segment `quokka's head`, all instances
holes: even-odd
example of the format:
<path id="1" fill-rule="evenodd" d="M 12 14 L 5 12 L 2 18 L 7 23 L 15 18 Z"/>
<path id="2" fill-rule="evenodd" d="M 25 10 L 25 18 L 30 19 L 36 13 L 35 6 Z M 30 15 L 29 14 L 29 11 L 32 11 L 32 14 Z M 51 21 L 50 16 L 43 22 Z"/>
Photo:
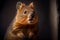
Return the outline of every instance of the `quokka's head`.
<path id="1" fill-rule="evenodd" d="M 33 24 L 37 23 L 37 19 L 38 21 L 37 16 L 38 15 L 35 15 L 34 5 L 32 1 L 29 5 L 25 5 L 24 3 L 18 2 L 17 3 L 16 7 L 17 9 L 16 21 L 21 24 Z"/>

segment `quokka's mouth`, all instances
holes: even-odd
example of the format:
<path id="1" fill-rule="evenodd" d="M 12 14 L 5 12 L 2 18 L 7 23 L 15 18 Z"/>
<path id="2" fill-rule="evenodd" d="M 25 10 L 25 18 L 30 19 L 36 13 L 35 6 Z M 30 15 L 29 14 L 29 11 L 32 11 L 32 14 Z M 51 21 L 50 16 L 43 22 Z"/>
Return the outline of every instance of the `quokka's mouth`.
<path id="1" fill-rule="evenodd" d="M 29 19 L 29 21 L 32 21 L 34 19 L 34 15 L 31 15 Z"/>
<path id="2" fill-rule="evenodd" d="M 32 21 L 33 19 L 34 18 L 30 18 L 29 21 Z"/>
<path id="3" fill-rule="evenodd" d="M 34 18 L 30 18 L 28 21 L 28 23 L 32 24 L 34 22 Z"/>
<path id="4" fill-rule="evenodd" d="M 37 19 L 35 15 L 36 14 L 30 14 L 28 17 L 28 23 L 30 24 L 34 24 L 35 23 Z"/>
<path id="5" fill-rule="evenodd" d="M 28 21 L 28 23 L 33 23 L 33 21 Z"/>

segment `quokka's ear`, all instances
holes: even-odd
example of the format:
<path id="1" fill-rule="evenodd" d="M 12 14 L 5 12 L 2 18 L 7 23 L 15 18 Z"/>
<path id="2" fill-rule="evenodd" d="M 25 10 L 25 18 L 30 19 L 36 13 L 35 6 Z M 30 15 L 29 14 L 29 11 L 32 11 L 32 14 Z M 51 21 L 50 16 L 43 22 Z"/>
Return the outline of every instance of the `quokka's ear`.
<path id="1" fill-rule="evenodd" d="M 32 1 L 29 5 L 29 7 L 34 8 L 34 5 Z"/>
<path id="2" fill-rule="evenodd" d="M 16 8 L 16 9 L 20 9 L 24 7 L 26 5 L 24 3 L 18 2 L 17 1 Z"/>

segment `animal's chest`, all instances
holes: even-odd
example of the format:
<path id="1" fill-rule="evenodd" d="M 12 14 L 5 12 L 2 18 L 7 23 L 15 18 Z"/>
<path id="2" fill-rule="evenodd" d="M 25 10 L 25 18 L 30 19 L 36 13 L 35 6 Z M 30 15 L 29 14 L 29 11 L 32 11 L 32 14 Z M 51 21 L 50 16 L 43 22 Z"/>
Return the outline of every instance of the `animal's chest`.
<path id="1" fill-rule="evenodd" d="M 12 26 L 12 32 L 11 30 L 7 32 L 7 34 L 5 39 L 10 40 L 26 40 L 24 39 L 33 40 L 37 40 L 37 35 L 38 37 L 37 33 L 38 31 L 38 27 L 35 23 L 34 25 L 18 25 L 20 26 L 16 29 L 14 31 Z M 17 35 L 18 34 L 20 35 Z M 23 37 L 24 37 L 24 38 L 23 39 Z"/>
<path id="2" fill-rule="evenodd" d="M 24 36 L 26 40 L 26 38 L 29 39 L 35 39 L 36 36 L 37 38 L 37 32 L 38 28 L 37 30 L 38 27 L 35 25 L 20 25 L 18 28 L 13 31 L 13 34 L 18 35 L 16 34 L 21 34 L 21 32 Z"/>
<path id="3" fill-rule="evenodd" d="M 25 35 L 29 33 L 30 32 L 37 33 L 37 27 L 38 29 L 37 25 L 19 25 L 19 27 L 13 31 L 15 32 L 16 31 L 20 31 L 24 33 Z"/>

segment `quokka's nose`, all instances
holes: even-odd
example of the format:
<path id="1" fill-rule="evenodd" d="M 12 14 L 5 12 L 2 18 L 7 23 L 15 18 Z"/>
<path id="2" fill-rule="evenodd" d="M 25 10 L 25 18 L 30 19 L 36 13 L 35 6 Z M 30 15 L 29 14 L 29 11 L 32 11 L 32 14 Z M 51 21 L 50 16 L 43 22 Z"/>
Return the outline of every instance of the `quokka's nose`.
<path id="1" fill-rule="evenodd" d="M 34 18 L 34 14 L 31 14 L 31 17 Z"/>
<path id="2" fill-rule="evenodd" d="M 29 19 L 30 21 L 33 20 L 33 19 L 35 15 L 33 14 L 31 14 L 31 18 Z"/>

